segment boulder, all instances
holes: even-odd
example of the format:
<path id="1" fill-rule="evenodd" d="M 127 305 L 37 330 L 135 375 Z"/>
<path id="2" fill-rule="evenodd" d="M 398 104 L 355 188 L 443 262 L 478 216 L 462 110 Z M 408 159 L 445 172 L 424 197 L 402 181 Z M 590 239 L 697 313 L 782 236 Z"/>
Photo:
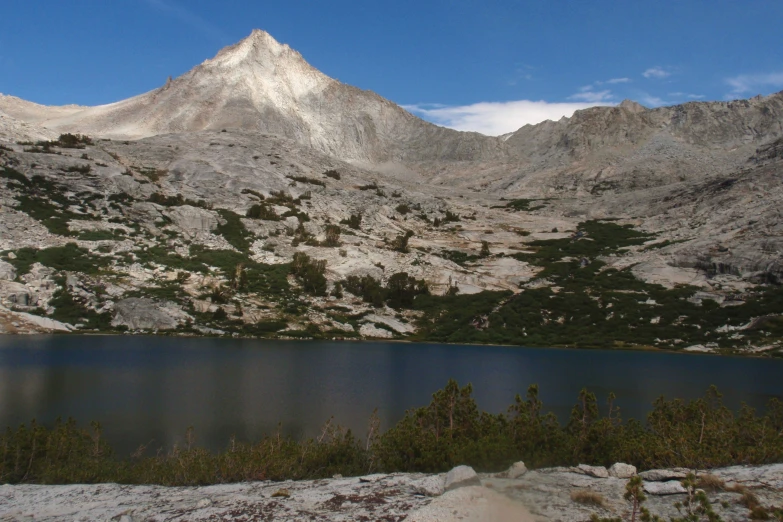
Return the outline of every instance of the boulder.
<path id="1" fill-rule="evenodd" d="M 0 260 L 0 280 L 4 280 L 13 281 L 17 275 L 15 267 L 9 263 L 4 261 Z"/>
<path id="2" fill-rule="evenodd" d="M 506 474 L 507 478 L 512 479 L 516 479 L 522 476 L 528 471 L 523 461 L 520 461 L 513 464 L 508 470 Z"/>
<path id="3" fill-rule="evenodd" d="M 72 330 L 73 326 L 48 318 L 22 312 L 16 312 L 15 315 L 26 322 L 35 326 L 46 330 L 67 332 Z"/>
<path id="4" fill-rule="evenodd" d="M 175 329 L 178 325 L 179 321 L 169 311 L 170 306 L 161 305 L 150 299 L 144 298 L 129 298 L 118 301 L 114 306 L 115 315 L 112 321 L 112 326 L 125 326 L 133 330 L 160 330 Z"/>
<path id="5" fill-rule="evenodd" d="M 199 232 L 209 232 L 217 228 L 218 224 L 218 220 L 215 212 L 200 208 L 187 205 L 173 207 L 164 213 L 174 224 L 178 228 L 187 236 L 192 236 Z"/>
<path id="6" fill-rule="evenodd" d="M 392 338 L 394 334 L 390 331 L 385 329 L 379 328 L 371 324 L 365 323 L 360 327 L 359 331 L 360 335 L 364 337 L 375 338 Z"/>
<path id="7" fill-rule="evenodd" d="M 655 482 L 684 479 L 689 471 L 681 468 L 675 468 L 673 469 L 660 469 L 650 470 L 639 473 L 639 475 L 643 480 Z"/>
<path id="8" fill-rule="evenodd" d="M 432 497 L 436 497 L 442 495 L 445 491 L 445 478 L 441 475 L 435 475 L 431 476 L 428 476 L 412 481 L 410 485 L 410 489 L 414 494 Z"/>
<path id="9" fill-rule="evenodd" d="M 13 282 L 4 280 L 0 280 L 0 301 L 8 305 L 33 306 L 35 299 L 32 291 L 23 284 Z"/>
<path id="10" fill-rule="evenodd" d="M 606 468 L 602 466 L 592 466 L 581 464 L 577 467 L 577 471 L 589 476 L 597 478 L 608 478 L 609 474 Z"/>
<path id="11" fill-rule="evenodd" d="M 462 465 L 454 468 L 447 473 L 444 484 L 445 491 L 450 491 L 459 488 L 467 486 L 481 485 L 480 479 L 475 471 L 469 466 Z"/>
<path id="12" fill-rule="evenodd" d="M 406 334 L 414 332 L 415 328 L 409 324 L 402 322 L 395 318 L 387 316 L 383 316 L 375 314 L 369 314 L 362 319 L 368 322 L 384 324 L 400 334 Z"/>
<path id="13" fill-rule="evenodd" d="M 615 463 L 608 469 L 609 476 L 622 479 L 627 479 L 633 477 L 638 472 L 635 466 L 623 463 Z"/>
<path id="14" fill-rule="evenodd" d="M 686 490 L 679 481 L 673 480 L 672 481 L 660 482 L 645 482 L 643 486 L 645 492 L 651 495 L 656 495 L 660 496 L 686 493 Z"/>

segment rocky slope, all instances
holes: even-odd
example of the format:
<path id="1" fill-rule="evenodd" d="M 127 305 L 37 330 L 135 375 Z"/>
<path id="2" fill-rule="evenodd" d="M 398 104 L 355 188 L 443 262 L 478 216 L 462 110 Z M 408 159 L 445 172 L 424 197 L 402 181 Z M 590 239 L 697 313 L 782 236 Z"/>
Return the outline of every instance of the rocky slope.
<path id="1" fill-rule="evenodd" d="M 328 78 L 263 31 L 251 36 L 155 91 L 103 107 L 45 107 L 8 96 L 0 97 L 0 316 L 2 331 L 163 331 L 191 334 L 420 339 L 543 345 L 636 346 L 781 355 L 781 233 L 783 93 L 732 102 L 708 102 L 647 110 L 634 102 L 580 111 L 570 118 L 524 127 L 503 139 L 443 129 L 417 119 L 389 101 Z M 92 134 L 92 140 L 70 135 L 55 139 L 64 131 Z"/>
<path id="2" fill-rule="evenodd" d="M 630 520 L 630 503 L 623 498 L 628 480 L 637 471 L 631 466 L 617 464 L 608 470 L 602 467 L 555 468 L 527 471 L 522 463 L 517 463 L 504 473 L 476 475 L 472 469 L 462 466 L 442 475 L 393 474 L 311 481 L 263 482 L 197 487 L 124 486 L 112 484 L 59 486 L 10 485 L 0 486 L 0 520 L 19 521 L 102 520 L 124 522 L 144 520 L 310 520 L 327 521 L 350 520 L 375 520 L 429 522 L 467 521 L 479 522 L 588 521 L 592 515 Z M 783 505 L 783 468 L 780 464 L 756 467 L 735 467 L 695 472 L 715 512 L 725 522 L 749 520 L 749 505 L 757 510 L 756 517 L 764 510 L 766 516 Z M 674 503 L 687 503 L 688 495 L 681 482 L 688 470 L 649 470 L 639 474 L 648 499 L 645 504 L 652 514 L 668 518 L 680 515 Z"/>

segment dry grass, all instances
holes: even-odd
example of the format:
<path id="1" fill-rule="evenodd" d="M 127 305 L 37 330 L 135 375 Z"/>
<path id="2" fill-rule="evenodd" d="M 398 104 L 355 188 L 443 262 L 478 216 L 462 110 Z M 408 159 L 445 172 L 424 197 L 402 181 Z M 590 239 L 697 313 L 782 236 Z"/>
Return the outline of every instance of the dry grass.
<path id="1" fill-rule="evenodd" d="M 605 507 L 606 501 L 602 495 L 596 492 L 587 490 L 572 491 L 570 496 L 572 501 L 585 505 L 599 507 Z"/>
<path id="2" fill-rule="evenodd" d="M 755 506 L 756 507 L 760 505 L 759 501 L 756 495 L 752 492 L 745 486 L 738 484 L 734 484 L 728 487 L 725 487 L 725 490 L 730 492 L 739 493 L 741 496 L 738 503 L 752 510 Z"/>
<path id="3" fill-rule="evenodd" d="M 706 491 L 713 492 L 721 491 L 725 489 L 725 482 L 717 476 L 710 474 L 703 474 L 698 477 L 697 487 L 698 487 Z"/>

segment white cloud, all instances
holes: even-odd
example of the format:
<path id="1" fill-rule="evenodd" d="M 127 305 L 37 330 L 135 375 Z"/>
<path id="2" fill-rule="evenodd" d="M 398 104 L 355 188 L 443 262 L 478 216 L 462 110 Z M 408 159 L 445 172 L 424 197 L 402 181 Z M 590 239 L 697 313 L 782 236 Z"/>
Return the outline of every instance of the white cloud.
<path id="1" fill-rule="evenodd" d="M 705 98 L 705 95 L 698 94 L 694 94 L 682 92 L 671 92 L 667 95 L 674 98 L 687 98 L 696 100 Z"/>
<path id="2" fill-rule="evenodd" d="M 736 95 L 751 92 L 758 92 L 759 90 L 772 88 L 777 89 L 783 88 L 783 72 L 751 75 L 741 75 L 726 79 L 725 82 L 732 87 L 731 94 Z"/>
<path id="3" fill-rule="evenodd" d="M 145 0 L 148 5 L 157 10 L 168 13 L 182 22 L 201 32 L 201 33 L 223 44 L 231 39 L 217 27 L 188 9 L 178 4 L 173 0 Z"/>
<path id="4" fill-rule="evenodd" d="M 613 98 L 613 96 L 610 90 L 606 90 L 595 92 L 595 91 L 579 89 L 581 92 L 574 94 L 567 99 L 582 101 L 592 103 L 598 103 L 607 102 Z"/>
<path id="5" fill-rule="evenodd" d="M 607 105 L 607 103 L 551 103 L 544 101 L 521 100 L 505 102 L 484 102 L 462 106 L 441 106 L 433 104 L 404 105 L 403 108 L 428 120 L 439 125 L 462 131 L 474 131 L 488 135 L 495 136 L 515 131 L 527 124 L 535 124 L 547 120 L 557 120 L 564 116 L 569 117 L 577 110 L 599 105 Z"/>
<path id="6" fill-rule="evenodd" d="M 672 74 L 661 67 L 657 66 L 655 67 L 649 68 L 641 74 L 646 78 L 664 79 Z"/>
<path id="7" fill-rule="evenodd" d="M 669 104 L 671 103 L 659 97 L 645 93 L 639 93 L 639 102 L 646 106 L 651 107 L 658 107 Z"/>
<path id="8" fill-rule="evenodd" d="M 626 77 L 621 77 L 623 78 L 615 78 L 608 80 L 604 82 L 598 82 L 600 85 L 601 83 L 612 84 L 629 83 L 632 81 L 631 79 Z"/>

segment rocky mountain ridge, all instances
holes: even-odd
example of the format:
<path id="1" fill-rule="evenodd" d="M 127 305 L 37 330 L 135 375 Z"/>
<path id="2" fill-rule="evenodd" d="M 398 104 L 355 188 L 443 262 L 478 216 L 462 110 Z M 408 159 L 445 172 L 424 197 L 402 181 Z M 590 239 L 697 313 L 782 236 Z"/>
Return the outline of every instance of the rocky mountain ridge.
<path id="1" fill-rule="evenodd" d="M 390 338 L 548 345 L 623 346 L 781 354 L 783 307 L 779 298 L 781 237 L 783 93 L 730 102 L 698 102 L 649 110 L 633 102 L 578 111 L 570 118 L 528 126 L 500 139 L 429 125 L 378 95 L 341 84 L 314 69 L 296 52 L 259 30 L 249 37 L 153 92 L 103 107 L 44 107 L 7 96 L 0 97 L 0 216 L 0 323 L 5 331 L 171 331 L 183 334 Z"/>

